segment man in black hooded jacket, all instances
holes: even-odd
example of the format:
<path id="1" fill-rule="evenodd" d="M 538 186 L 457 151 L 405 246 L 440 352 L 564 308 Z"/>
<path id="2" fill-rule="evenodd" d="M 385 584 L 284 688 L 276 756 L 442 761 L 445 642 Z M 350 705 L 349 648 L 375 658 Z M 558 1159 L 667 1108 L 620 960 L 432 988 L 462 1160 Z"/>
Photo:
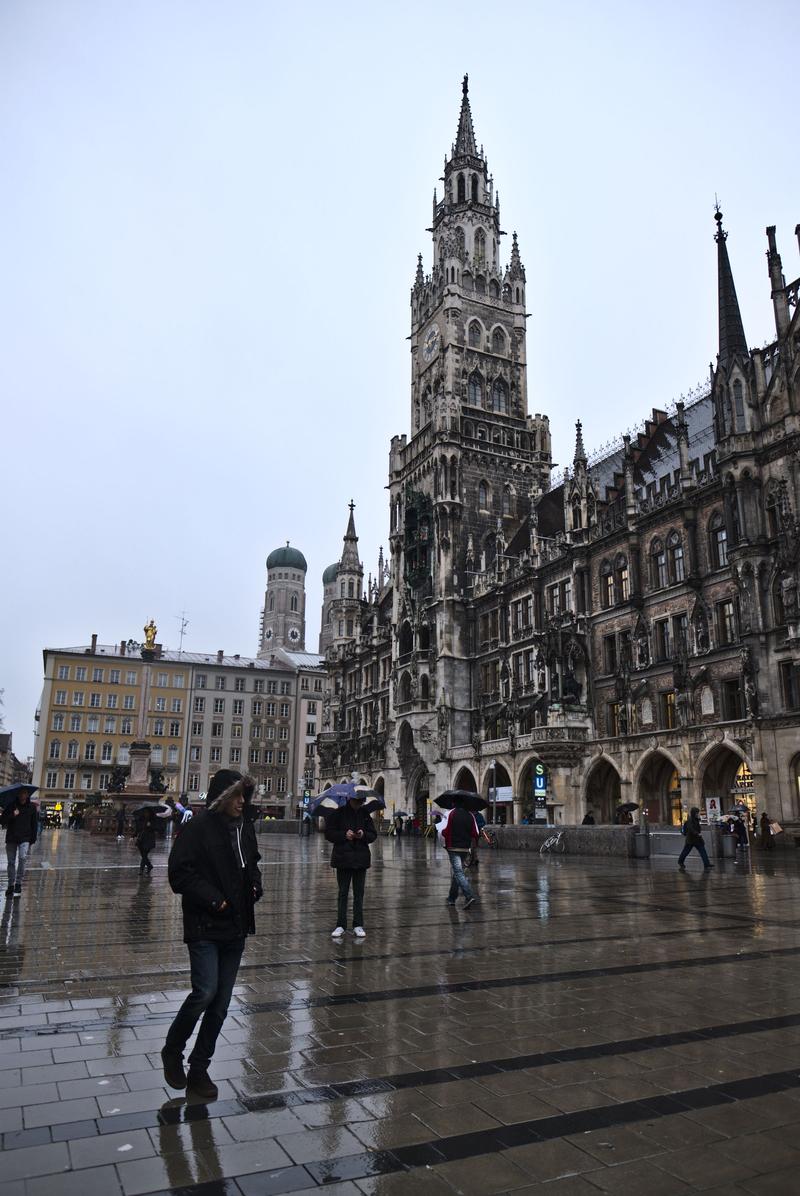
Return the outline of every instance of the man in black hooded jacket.
<path id="1" fill-rule="evenodd" d="M 213 790 L 215 778 L 209 791 L 210 807 L 185 825 L 171 850 L 168 869 L 170 885 L 182 898 L 184 937 L 190 956 L 192 989 L 170 1027 L 162 1053 L 165 1079 L 172 1088 L 185 1089 L 207 1100 L 215 1100 L 219 1092 L 208 1075 L 208 1067 L 228 1009 L 247 935 L 255 933 L 254 906 L 263 893 L 257 862 L 260 858 L 252 821 L 244 815 L 246 793 L 253 794 L 253 781 L 241 777 L 217 796 Z M 200 1031 L 189 1057 L 188 1076 L 183 1067 L 183 1050 L 201 1017 Z M 217 783 L 217 791 L 230 779 L 228 774 Z"/>

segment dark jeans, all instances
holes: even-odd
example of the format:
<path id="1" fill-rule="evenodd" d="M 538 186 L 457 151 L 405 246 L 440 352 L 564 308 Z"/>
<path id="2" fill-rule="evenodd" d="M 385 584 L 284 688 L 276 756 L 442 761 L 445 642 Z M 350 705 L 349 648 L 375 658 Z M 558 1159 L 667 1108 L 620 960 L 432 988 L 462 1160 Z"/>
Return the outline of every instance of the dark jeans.
<path id="1" fill-rule="evenodd" d="M 705 868 L 710 867 L 710 863 L 704 843 L 702 842 L 692 844 L 686 843 L 679 857 L 679 865 L 683 865 L 687 857 L 692 850 L 697 850 L 700 855 Z"/>
<path id="2" fill-rule="evenodd" d="M 178 1012 L 168 1032 L 164 1048 L 181 1055 L 201 1015 L 202 1020 L 195 1044 L 188 1058 L 190 1066 L 207 1067 L 213 1055 L 217 1039 L 227 1014 L 230 1001 L 245 943 L 244 938 L 229 942 L 198 941 L 187 944 L 190 956 L 192 990 Z"/>
<path id="3" fill-rule="evenodd" d="M 464 872 L 464 857 L 460 852 L 448 851 L 452 873 L 451 883 L 448 898 L 448 902 L 455 902 L 460 890 L 468 900 L 474 896 L 471 886 Z"/>
<path id="4" fill-rule="evenodd" d="M 346 869 L 336 868 L 338 887 L 338 904 L 337 925 L 347 930 L 348 893 L 352 882 L 353 894 L 353 927 L 363 926 L 363 900 L 365 887 L 366 869 Z"/>
<path id="5" fill-rule="evenodd" d="M 149 859 L 149 852 L 150 848 L 137 844 L 141 858 L 140 873 L 144 873 L 146 867 L 148 871 L 152 871 L 153 867 Z"/>

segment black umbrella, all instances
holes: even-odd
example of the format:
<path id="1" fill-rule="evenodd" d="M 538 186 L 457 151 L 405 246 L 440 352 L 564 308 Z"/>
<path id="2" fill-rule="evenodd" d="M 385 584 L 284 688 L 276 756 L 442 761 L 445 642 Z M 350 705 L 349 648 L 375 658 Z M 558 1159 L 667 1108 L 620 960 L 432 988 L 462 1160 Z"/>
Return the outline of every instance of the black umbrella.
<path id="1" fill-rule="evenodd" d="M 131 812 L 135 814 L 145 810 L 162 811 L 170 809 L 164 802 L 145 802 L 133 808 Z"/>
<path id="2" fill-rule="evenodd" d="M 639 809 L 638 803 L 629 802 L 619 805 L 616 810 L 627 813 L 635 811 Z"/>
<path id="3" fill-rule="evenodd" d="M 442 809 L 453 809 L 458 804 L 462 806 L 469 811 L 474 813 L 488 808 L 489 802 L 478 794 L 470 791 L 465 791 L 457 790 L 448 790 L 435 799 L 435 803 Z"/>
<path id="4" fill-rule="evenodd" d="M 23 792 L 27 792 L 30 796 L 37 791 L 38 787 L 30 783 L 24 782 L 19 782 L 0 789 L 0 807 L 4 810 L 11 806 Z"/>

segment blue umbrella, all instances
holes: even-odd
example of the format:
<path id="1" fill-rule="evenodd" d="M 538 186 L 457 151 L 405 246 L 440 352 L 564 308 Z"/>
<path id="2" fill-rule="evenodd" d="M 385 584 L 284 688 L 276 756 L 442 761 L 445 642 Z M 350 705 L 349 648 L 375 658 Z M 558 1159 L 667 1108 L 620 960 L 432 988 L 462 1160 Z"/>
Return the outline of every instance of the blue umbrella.
<path id="1" fill-rule="evenodd" d="M 356 785 L 350 781 L 329 786 L 312 804 L 309 809 L 312 814 L 322 809 L 337 809 L 346 804 L 348 800 L 356 795 Z"/>
<path id="2" fill-rule="evenodd" d="M 4 810 L 10 807 L 17 799 L 22 792 L 26 792 L 30 795 L 37 791 L 38 787 L 30 783 L 24 782 L 19 782 L 0 789 L 0 808 Z"/>

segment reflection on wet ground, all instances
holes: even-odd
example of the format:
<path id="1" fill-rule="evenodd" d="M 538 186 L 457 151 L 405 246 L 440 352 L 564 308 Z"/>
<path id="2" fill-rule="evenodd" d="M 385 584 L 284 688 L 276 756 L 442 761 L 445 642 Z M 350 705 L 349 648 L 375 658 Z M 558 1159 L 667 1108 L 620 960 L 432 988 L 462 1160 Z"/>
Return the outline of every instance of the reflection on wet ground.
<path id="1" fill-rule="evenodd" d="M 23 897 L 0 908 L 0 1196 L 128 1196 L 167 1192 L 187 1196 L 260 1196 L 325 1188 L 335 1193 L 489 1193 L 535 1191 L 555 1196 L 613 1193 L 794 1193 L 800 1189 L 800 999 L 796 996 L 800 935 L 795 910 L 800 892 L 800 857 L 786 850 L 744 871 L 726 860 L 712 874 L 678 872 L 673 861 L 603 861 L 485 851 L 476 882 L 479 900 L 469 911 L 444 905 L 450 876 L 446 857 L 428 841 L 380 838 L 366 885 L 367 941 L 332 942 L 335 886 L 324 841 L 263 836 L 265 896 L 211 1071 L 220 1099 L 209 1105 L 188 1102 L 164 1087 L 158 1055 L 168 1023 L 186 993 L 188 973 L 178 902 L 167 886 L 165 848 L 155 850 L 153 876 L 140 879 L 133 845 L 62 830 L 45 832 L 33 855 Z"/>

